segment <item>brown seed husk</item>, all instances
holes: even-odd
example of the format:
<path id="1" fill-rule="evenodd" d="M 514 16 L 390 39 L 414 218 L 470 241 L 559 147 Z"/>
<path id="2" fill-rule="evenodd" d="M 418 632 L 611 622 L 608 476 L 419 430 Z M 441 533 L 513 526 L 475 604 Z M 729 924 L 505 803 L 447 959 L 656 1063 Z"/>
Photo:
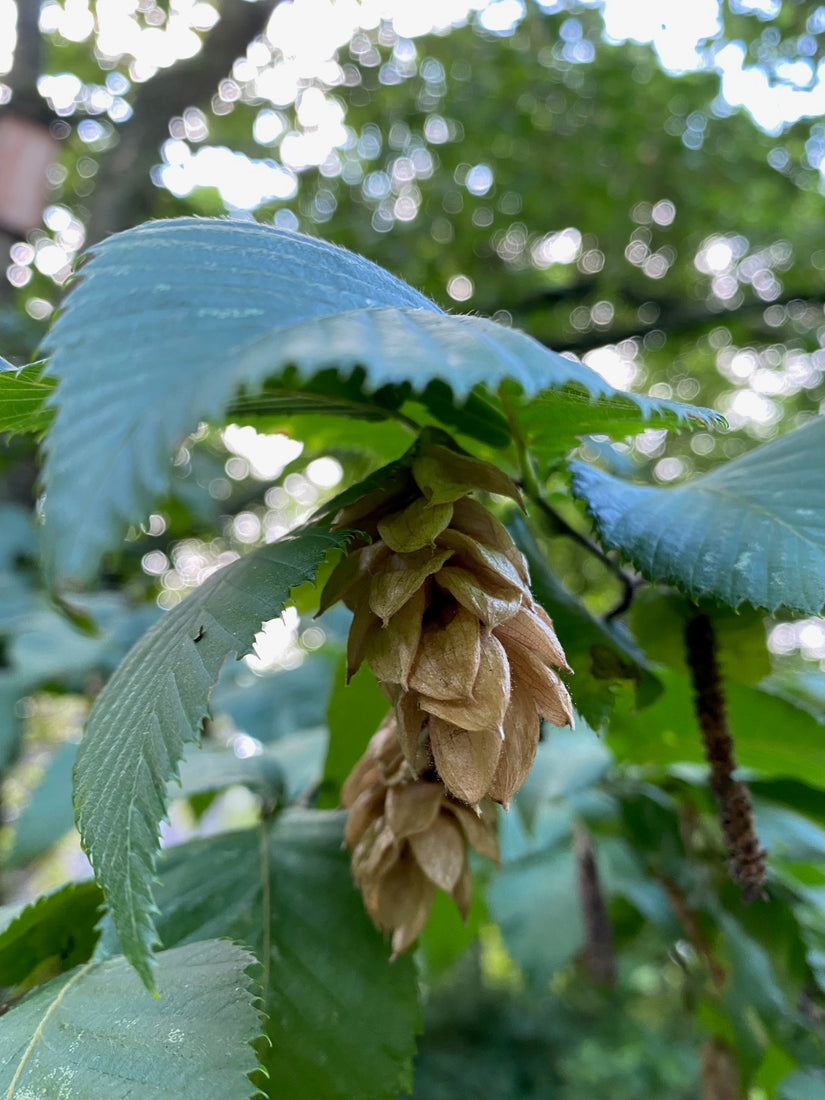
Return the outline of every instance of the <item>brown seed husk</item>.
<path id="1" fill-rule="evenodd" d="M 396 954 L 409 946 L 418 935 L 426 922 L 436 889 L 407 848 L 390 870 L 374 883 L 369 893 L 368 909 L 376 924 L 381 930 L 393 932 L 393 948 Z"/>
<path id="2" fill-rule="evenodd" d="M 344 846 L 351 850 L 357 846 L 370 824 L 380 816 L 383 798 L 380 787 L 370 786 L 359 794 L 351 805 L 345 828 L 344 839 Z M 378 769 L 372 769 L 377 773 Z"/>
<path id="3" fill-rule="evenodd" d="M 549 619 L 546 615 L 542 619 L 537 612 L 538 605 L 522 607 L 516 615 L 498 626 L 496 633 L 499 638 L 512 640 L 533 651 L 547 664 L 551 664 L 568 672 L 572 672 L 566 662 L 564 653 Z"/>
<path id="4" fill-rule="evenodd" d="M 450 812 L 441 812 L 428 829 L 410 836 L 409 843 L 416 860 L 429 879 L 437 886 L 449 894 L 453 890 L 458 881 L 466 861 L 466 845 L 464 836 Z"/>
<path id="5" fill-rule="evenodd" d="M 382 515 L 402 507 L 405 500 L 414 496 L 412 480 L 408 471 L 404 470 L 389 476 L 383 484 L 339 510 L 335 518 L 335 525 L 339 528 L 354 527 L 364 529 L 372 524 L 363 522 L 372 518 L 377 513 Z"/>
<path id="6" fill-rule="evenodd" d="M 351 808 L 344 836 L 351 849 L 352 874 L 362 893 L 367 910 L 377 927 L 391 932 L 394 953 L 402 951 L 414 941 L 425 921 L 437 886 L 452 896 L 464 917 L 471 903 L 471 881 L 467 857 L 467 843 L 477 844 L 481 851 L 497 856 L 494 815 L 488 811 L 482 819 L 450 796 L 441 781 L 431 778 L 415 779 L 403 758 L 396 737 L 396 718 L 389 714 L 344 785 L 341 798 Z"/>
<path id="7" fill-rule="evenodd" d="M 429 724 L 431 745 L 436 768 L 445 785 L 454 796 L 474 806 L 485 796 L 496 770 L 502 749 L 502 740 L 497 728 L 469 733 L 433 715 Z"/>
<path id="8" fill-rule="evenodd" d="M 491 802 L 485 800 L 478 813 L 475 809 L 456 803 L 451 803 L 450 811 L 459 823 L 470 846 L 480 854 L 498 863 L 500 859 L 499 845 L 495 830 L 496 812 Z"/>
<path id="9" fill-rule="evenodd" d="M 508 497 L 524 508 L 521 495 L 514 481 L 496 466 L 468 455 L 463 455 L 443 445 L 434 445 L 415 458 L 412 464 L 412 475 L 424 496 L 431 504 L 455 501 L 476 489 Z"/>
<path id="10" fill-rule="evenodd" d="M 507 706 L 510 693 L 510 682 L 509 667 L 505 651 L 493 634 L 480 638 L 478 671 L 470 694 L 461 699 L 443 700 L 420 694 L 419 704 L 422 710 L 466 731 L 482 731 L 492 729 L 500 729 Z"/>
<path id="11" fill-rule="evenodd" d="M 448 528 L 437 538 L 437 547 L 447 548 L 454 552 L 454 559 L 453 563 L 464 567 L 477 576 L 482 582 L 488 579 L 499 586 L 504 585 L 519 593 L 524 592 L 524 584 L 517 569 L 506 555 L 475 540 L 459 531 Z"/>
<path id="12" fill-rule="evenodd" d="M 427 625 L 423 631 L 414 667 L 409 678 L 410 688 L 429 698 L 443 700 L 461 699 L 467 694 L 467 686 L 474 683 L 478 672 L 481 653 L 480 631 L 478 618 L 457 604 L 452 619 L 444 626 L 433 623 Z"/>
<path id="13" fill-rule="evenodd" d="M 524 690 L 531 696 L 540 715 L 548 721 L 557 726 L 573 725 L 573 708 L 567 689 L 553 670 L 547 667 L 531 650 L 517 642 L 504 638 L 503 643 L 509 659 L 511 674 L 518 690 Z"/>
<path id="14" fill-rule="evenodd" d="M 377 523 L 377 531 L 384 543 L 394 552 L 409 553 L 433 545 L 437 536 L 448 526 L 452 517 L 453 507 L 452 503 L 432 504 L 420 496 L 402 511 L 384 517 Z"/>
<path id="15" fill-rule="evenodd" d="M 381 815 L 364 832 L 361 839 L 353 850 L 352 859 L 352 871 L 356 880 L 376 880 L 382 877 L 397 860 L 401 849 L 393 834 L 386 826 L 385 818 Z"/>
<path id="16" fill-rule="evenodd" d="M 420 697 L 413 691 L 399 693 L 394 707 L 397 724 L 397 737 L 404 755 L 414 775 L 417 776 L 428 769 L 432 762 L 427 727 L 428 715 L 420 709 Z"/>
<path id="17" fill-rule="evenodd" d="M 540 720 L 533 699 L 525 693 L 514 692 L 503 723 L 505 739 L 499 763 L 488 792 L 489 797 L 507 807 L 513 794 L 521 787 L 530 771 L 537 751 L 540 735 Z"/>
<path id="18" fill-rule="evenodd" d="M 493 581 L 481 584 L 473 573 L 463 568 L 446 565 L 435 576 L 436 583 L 455 598 L 462 606 L 476 615 L 481 622 L 489 628 L 496 627 L 515 616 L 521 605 L 523 597 L 522 593 L 505 584 L 499 584 Z"/>
<path id="19" fill-rule="evenodd" d="M 451 894 L 452 899 L 456 905 L 462 918 L 462 920 L 466 922 L 470 909 L 472 901 L 472 876 L 468 861 L 465 863 L 462 872 Z"/>
<path id="20" fill-rule="evenodd" d="M 529 585 L 529 570 L 523 554 L 519 551 L 505 526 L 480 503 L 469 496 L 454 503 L 451 528 L 467 535 L 479 542 L 504 554 L 516 568 L 525 585 Z"/>
<path id="21" fill-rule="evenodd" d="M 437 571 L 453 553 L 448 548 L 435 551 L 424 549 L 410 554 L 398 555 L 392 553 L 382 565 L 381 570 L 373 575 L 370 587 L 369 600 L 370 609 L 385 623 L 419 590 L 428 577 Z"/>
<path id="22" fill-rule="evenodd" d="M 436 783 L 410 781 L 389 788 L 386 795 L 385 814 L 388 826 L 397 838 L 405 839 L 429 829 L 437 819 L 443 798 L 443 791 L 440 784 Z M 357 806 L 357 802 L 353 807 L 350 816 Z"/>
<path id="23" fill-rule="evenodd" d="M 334 604 L 345 597 L 347 593 L 361 576 L 360 563 L 360 550 L 354 549 L 345 554 L 335 565 L 326 582 L 320 596 L 318 616 Z"/>
<path id="24" fill-rule="evenodd" d="M 355 611 L 348 641 L 348 669 L 350 676 L 365 658 L 394 709 L 393 728 L 398 754 L 392 767 L 382 762 L 382 779 L 390 786 L 420 777 L 422 782 L 438 775 L 457 802 L 474 804 L 487 795 L 506 804 L 526 777 L 535 754 L 541 717 L 558 725 L 572 724 L 572 707 L 567 690 L 555 670 L 570 671 L 549 615 L 531 597 L 527 564 L 506 528 L 480 503 L 467 495 L 475 489 L 503 493 L 521 502 L 516 485 L 498 467 L 431 440 L 423 436 L 407 467 L 394 476 L 389 491 L 352 504 L 343 518 L 358 523 L 372 543 L 353 550 L 354 564 L 336 566 L 323 595 L 324 607 L 340 597 Z M 357 812 L 366 818 L 375 804 L 363 800 Z M 356 816 L 354 836 L 364 823 Z"/>
<path id="25" fill-rule="evenodd" d="M 406 690 L 409 685 L 409 678 L 419 647 L 422 629 L 422 620 L 426 604 L 426 588 L 422 586 L 392 617 L 385 625 L 370 637 L 365 650 L 366 659 L 372 672 L 378 681 L 399 684 Z"/>
<path id="26" fill-rule="evenodd" d="M 368 605 L 362 602 L 354 610 L 347 641 L 347 683 L 357 671 L 364 659 L 373 637 L 381 628 L 380 620 L 371 612 Z"/>

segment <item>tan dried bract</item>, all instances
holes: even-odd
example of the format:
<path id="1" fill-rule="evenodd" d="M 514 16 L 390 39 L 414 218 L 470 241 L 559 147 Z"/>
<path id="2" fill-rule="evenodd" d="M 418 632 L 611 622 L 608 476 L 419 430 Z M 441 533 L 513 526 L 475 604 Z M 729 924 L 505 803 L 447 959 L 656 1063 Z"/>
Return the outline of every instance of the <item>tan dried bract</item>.
<path id="1" fill-rule="evenodd" d="M 437 776 L 416 776 L 402 753 L 395 716 L 390 713 L 341 790 L 343 803 L 349 809 L 344 842 L 350 850 L 353 876 L 362 893 L 366 909 L 378 929 L 392 933 L 393 954 L 401 953 L 414 941 L 425 924 L 437 887 L 450 894 L 465 919 L 471 901 L 471 876 L 468 860 L 468 844 L 489 858 L 498 859 L 494 806 L 489 803 L 477 813 L 453 799 Z"/>

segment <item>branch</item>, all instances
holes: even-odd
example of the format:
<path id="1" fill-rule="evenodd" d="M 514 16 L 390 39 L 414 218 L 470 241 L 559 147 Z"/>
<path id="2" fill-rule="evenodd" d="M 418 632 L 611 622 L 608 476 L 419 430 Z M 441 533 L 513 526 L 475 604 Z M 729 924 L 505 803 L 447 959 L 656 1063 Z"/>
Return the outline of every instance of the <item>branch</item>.
<path id="1" fill-rule="evenodd" d="M 683 335 L 695 329 L 752 316 L 758 316 L 771 305 L 784 305 L 799 301 L 818 306 L 823 305 L 822 298 L 812 297 L 809 291 L 789 291 L 768 302 L 753 297 L 733 310 L 720 306 L 713 308 L 701 301 L 686 304 L 683 299 L 643 294 L 635 287 L 604 285 L 597 279 L 580 280 L 562 287 L 547 288 L 529 294 L 518 302 L 499 301 L 489 307 L 479 306 L 479 312 L 486 316 L 503 309 L 516 318 L 524 318 L 524 326 L 542 343 L 558 352 L 568 351 L 579 354 L 628 339 L 638 338 L 659 329 L 670 335 Z M 552 309 L 567 301 L 583 303 L 599 298 L 617 298 L 633 308 L 649 303 L 657 308 L 655 320 L 627 322 L 609 329 L 598 330 L 566 338 L 561 334 L 544 339 L 537 335 L 524 315 Z"/>
<path id="2" fill-rule="evenodd" d="M 41 71 L 42 41 L 39 29 L 40 0 L 17 0 L 17 35 L 11 70 L 6 78 L 12 89 L 12 106 L 5 109 L 38 123 L 48 125 L 53 117 L 46 104 L 37 91 L 37 81 Z M 21 235 L 0 224 L 0 307 L 5 305 L 13 298 L 13 289 L 5 274 L 11 248 Z"/>
<path id="3" fill-rule="evenodd" d="M 791 302 L 800 301 L 819 306 L 823 302 L 807 293 L 789 291 L 770 302 L 754 299 L 748 300 L 735 309 L 713 308 L 699 302 L 687 306 L 672 299 L 644 297 L 622 288 L 618 296 L 633 307 L 650 302 L 659 309 L 655 319 L 648 322 L 637 321 L 568 338 L 561 335 L 548 339 L 536 337 L 542 343 L 558 352 L 568 351 L 579 355 L 610 344 L 618 344 L 627 339 L 639 338 L 658 329 L 670 336 L 683 335 L 707 326 L 759 316 L 771 305 L 786 305 Z M 543 306 L 556 305 L 564 296 L 557 289 L 525 299 L 523 303 L 497 308 L 505 308 L 515 317 Z M 570 290 L 569 298 L 578 296 L 581 301 L 592 298 L 599 290 L 597 284 L 576 283 Z"/>
<path id="4" fill-rule="evenodd" d="M 92 243 L 111 233 L 122 230 L 151 215 L 154 205 L 155 187 L 150 178 L 150 170 L 158 162 L 160 145 L 169 137 L 168 122 L 171 117 L 182 114 L 185 108 L 209 102 L 220 80 L 229 73 L 235 60 L 244 54 L 249 43 L 264 32 L 272 11 L 283 0 L 261 0 L 257 4 L 241 0 L 226 0 L 222 7 L 220 20 L 205 39 L 201 51 L 193 58 L 180 62 L 141 85 L 132 104 L 133 114 L 119 129 L 119 142 L 102 161 L 87 229 L 87 242 Z"/>
<path id="5" fill-rule="evenodd" d="M 528 494 L 531 501 L 539 510 L 553 533 L 564 535 L 580 545 L 589 553 L 600 561 L 622 585 L 623 593 L 620 604 L 609 613 L 608 618 L 613 618 L 629 607 L 638 583 L 628 574 L 593 541 L 577 530 L 561 515 L 539 494 Z"/>
<path id="6" fill-rule="evenodd" d="M 592 840 L 587 832 L 581 828 L 576 831 L 574 841 L 578 900 L 585 937 L 583 960 L 585 969 L 593 980 L 610 988 L 616 985 L 616 967 L 614 951 L 613 931 L 600 881 Z"/>
<path id="7" fill-rule="evenodd" d="M 37 90 L 37 82 L 42 70 L 42 41 L 39 29 L 40 0 L 17 0 L 17 37 L 12 66 L 7 80 L 11 87 L 15 112 L 48 124 L 53 116 Z"/>

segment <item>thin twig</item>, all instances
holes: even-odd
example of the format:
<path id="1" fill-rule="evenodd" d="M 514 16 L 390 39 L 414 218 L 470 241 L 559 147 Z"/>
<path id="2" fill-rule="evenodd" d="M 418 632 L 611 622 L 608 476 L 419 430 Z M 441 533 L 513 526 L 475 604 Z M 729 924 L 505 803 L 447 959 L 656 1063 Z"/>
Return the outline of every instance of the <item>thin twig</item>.
<path id="1" fill-rule="evenodd" d="M 557 533 L 569 538 L 581 546 L 604 565 L 622 586 L 623 592 L 620 602 L 607 614 L 606 619 L 611 619 L 627 610 L 633 598 L 638 582 L 626 572 L 594 542 L 571 525 L 541 496 L 528 494 L 531 501 L 539 509 L 548 525 Z"/>

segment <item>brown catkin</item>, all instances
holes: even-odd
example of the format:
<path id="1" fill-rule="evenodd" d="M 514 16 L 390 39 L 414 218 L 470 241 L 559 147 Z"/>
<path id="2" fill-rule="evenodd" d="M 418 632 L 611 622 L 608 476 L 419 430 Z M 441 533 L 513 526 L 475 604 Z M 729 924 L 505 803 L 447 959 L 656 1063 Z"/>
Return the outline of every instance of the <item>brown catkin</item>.
<path id="1" fill-rule="evenodd" d="M 764 895 L 766 851 L 761 847 L 755 828 L 749 792 L 745 784 L 733 777 L 736 766 L 733 739 L 730 732 L 717 657 L 714 630 L 709 616 L 701 612 L 689 620 L 686 629 L 687 656 L 693 685 L 695 711 L 702 733 L 705 756 L 710 768 L 710 786 L 716 798 L 720 822 L 729 856 L 729 876 L 742 887 L 742 898 L 747 904 Z"/>

